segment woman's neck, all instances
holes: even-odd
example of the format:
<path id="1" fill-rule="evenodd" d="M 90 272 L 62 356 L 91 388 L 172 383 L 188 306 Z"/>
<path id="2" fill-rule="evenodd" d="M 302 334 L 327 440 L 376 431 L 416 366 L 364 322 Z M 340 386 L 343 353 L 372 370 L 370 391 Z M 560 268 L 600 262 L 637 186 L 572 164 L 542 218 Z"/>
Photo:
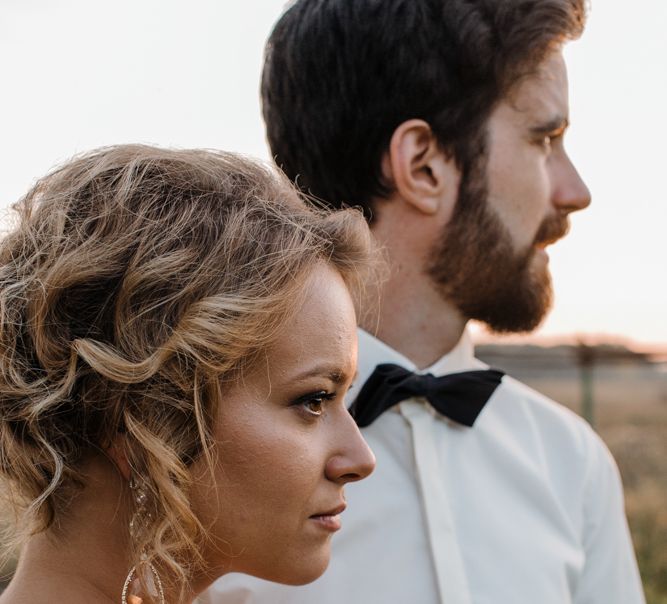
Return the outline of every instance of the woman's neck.
<path id="1" fill-rule="evenodd" d="M 88 463 L 86 469 L 86 487 L 76 495 L 66 517 L 59 524 L 31 537 L 21 552 L 16 572 L 6 591 L 0 598 L 0 604 L 43 603 L 57 601 L 72 604 L 87 604 L 91 602 L 119 604 L 121 597 L 122 587 L 129 569 L 127 507 L 122 479 L 112 463 L 104 458 L 96 458 Z"/>

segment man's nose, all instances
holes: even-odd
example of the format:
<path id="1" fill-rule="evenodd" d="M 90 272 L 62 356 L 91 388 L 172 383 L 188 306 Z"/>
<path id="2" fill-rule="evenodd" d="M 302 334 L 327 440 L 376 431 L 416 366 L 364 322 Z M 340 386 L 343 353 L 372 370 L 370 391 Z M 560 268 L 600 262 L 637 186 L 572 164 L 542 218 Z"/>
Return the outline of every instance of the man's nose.
<path id="1" fill-rule="evenodd" d="M 591 193 L 568 156 L 564 152 L 557 160 L 553 161 L 550 167 L 552 180 L 552 203 L 559 210 L 565 213 L 575 212 L 584 209 L 590 205 L 591 201 Z"/>

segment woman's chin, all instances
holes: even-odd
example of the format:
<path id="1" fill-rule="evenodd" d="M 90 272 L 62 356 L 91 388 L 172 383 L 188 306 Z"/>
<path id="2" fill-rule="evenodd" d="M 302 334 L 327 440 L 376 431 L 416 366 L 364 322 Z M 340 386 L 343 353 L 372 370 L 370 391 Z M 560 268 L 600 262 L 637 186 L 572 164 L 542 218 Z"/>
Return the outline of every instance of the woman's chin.
<path id="1" fill-rule="evenodd" d="M 314 581 L 320 577 L 326 570 L 329 564 L 330 558 L 330 549 L 328 546 L 325 551 L 310 556 L 306 555 L 296 560 L 294 564 L 286 565 L 279 569 L 274 569 L 270 572 L 256 575 L 260 578 L 270 581 L 294 586 L 305 585 Z"/>

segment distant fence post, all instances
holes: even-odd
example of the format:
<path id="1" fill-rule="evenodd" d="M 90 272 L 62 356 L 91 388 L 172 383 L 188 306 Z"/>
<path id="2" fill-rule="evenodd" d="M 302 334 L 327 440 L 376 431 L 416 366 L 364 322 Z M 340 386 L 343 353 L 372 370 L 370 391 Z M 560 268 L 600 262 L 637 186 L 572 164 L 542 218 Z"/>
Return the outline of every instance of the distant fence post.
<path id="1" fill-rule="evenodd" d="M 593 383 L 593 369 L 595 361 L 595 348 L 586 344 L 582 341 L 579 341 L 576 351 L 577 363 L 579 368 L 581 384 L 581 413 L 591 426 L 594 426 L 594 406 Z"/>

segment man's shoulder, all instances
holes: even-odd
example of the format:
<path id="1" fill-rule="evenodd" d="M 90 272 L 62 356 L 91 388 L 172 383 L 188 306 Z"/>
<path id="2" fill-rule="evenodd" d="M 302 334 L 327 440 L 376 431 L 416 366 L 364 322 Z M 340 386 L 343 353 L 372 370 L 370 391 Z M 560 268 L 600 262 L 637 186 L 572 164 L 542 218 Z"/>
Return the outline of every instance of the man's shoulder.
<path id="1" fill-rule="evenodd" d="M 551 398 L 513 377 L 506 374 L 503 378 L 500 392 L 517 405 L 521 405 L 526 411 L 546 421 L 551 421 L 575 431 L 582 430 L 587 431 L 590 427 L 586 421 L 562 403 Z"/>
<path id="2" fill-rule="evenodd" d="M 605 444 L 589 423 L 569 408 L 510 376 L 506 375 L 497 393 L 497 398 L 490 407 L 493 423 L 502 422 L 516 427 L 516 432 L 523 433 L 524 440 L 530 441 L 545 459 L 553 458 L 560 466 L 563 462 L 575 464 L 585 472 L 594 471 L 592 466 L 616 466 Z"/>

